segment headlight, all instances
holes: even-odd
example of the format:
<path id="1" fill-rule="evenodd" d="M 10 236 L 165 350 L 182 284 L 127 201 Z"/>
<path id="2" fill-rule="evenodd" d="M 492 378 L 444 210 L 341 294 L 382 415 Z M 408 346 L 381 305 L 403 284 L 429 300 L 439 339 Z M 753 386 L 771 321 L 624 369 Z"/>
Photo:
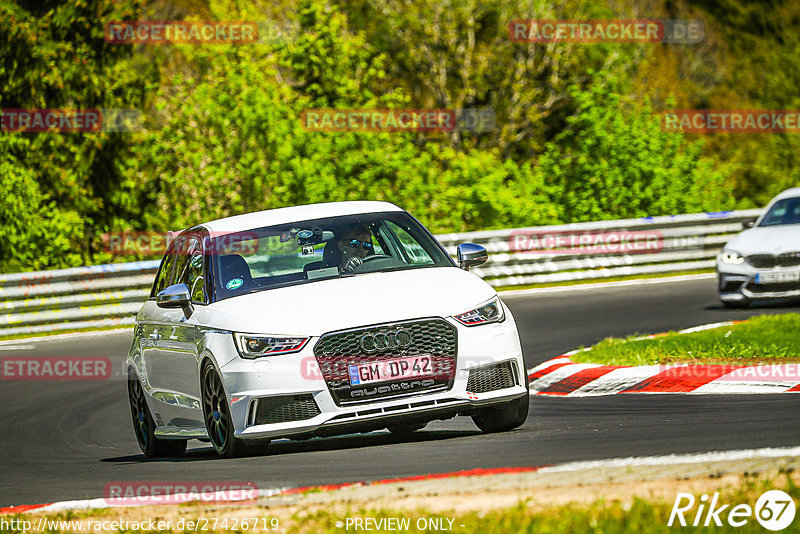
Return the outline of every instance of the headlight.
<path id="1" fill-rule="evenodd" d="M 728 250 L 723 250 L 719 257 L 720 261 L 727 264 L 741 264 L 745 262 L 745 257 L 734 251 Z"/>
<path id="2" fill-rule="evenodd" d="M 499 297 L 496 296 L 486 303 L 474 309 L 458 315 L 454 316 L 455 319 L 466 326 L 473 326 L 491 323 L 502 322 L 505 318 L 502 304 L 500 302 Z"/>
<path id="3" fill-rule="evenodd" d="M 237 349 L 242 357 L 250 359 L 281 354 L 293 353 L 302 350 L 309 340 L 309 338 L 301 337 L 286 337 L 264 336 L 250 334 L 234 333 Z"/>

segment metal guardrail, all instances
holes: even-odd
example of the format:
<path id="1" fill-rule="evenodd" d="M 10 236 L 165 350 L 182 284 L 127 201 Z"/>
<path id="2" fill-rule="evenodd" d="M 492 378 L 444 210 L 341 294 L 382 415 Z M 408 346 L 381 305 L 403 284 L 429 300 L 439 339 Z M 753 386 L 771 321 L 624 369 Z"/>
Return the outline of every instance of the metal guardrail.
<path id="1" fill-rule="evenodd" d="M 471 270 L 496 288 L 533 284 L 593 279 L 713 268 L 715 255 L 731 237 L 742 230 L 741 221 L 761 215 L 762 209 L 656 217 L 438 235 L 438 239 L 455 258 L 458 243 L 471 242 L 486 246 L 490 261 Z M 143 261 L 37 272 L 0 275 L 0 337 L 96 327 L 133 324 L 135 316 L 147 296 L 160 261 Z M 646 250 L 612 250 L 627 247 L 617 244 L 629 234 L 641 236 Z M 570 236 L 580 244 L 568 250 L 556 248 L 556 236 Z M 598 238 L 605 244 L 599 247 L 587 243 Z"/>

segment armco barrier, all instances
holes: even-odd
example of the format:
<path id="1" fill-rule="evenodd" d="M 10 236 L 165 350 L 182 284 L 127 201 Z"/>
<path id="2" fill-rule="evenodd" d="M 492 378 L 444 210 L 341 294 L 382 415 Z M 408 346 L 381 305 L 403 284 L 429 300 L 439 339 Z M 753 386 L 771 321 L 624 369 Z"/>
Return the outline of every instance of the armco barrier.
<path id="1" fill-rule="evenodd" d="M 742 229 L 742 221 L 760 215 L 761 210 L 738 211 L 657 217 L 439 235 L 438 239 L 454 257 L 458 243 L 471 242 L 485 246 L 489 252 L 489 262 L 471 270 L 495 287 L 589 279 L 713 268 L 714 258 L 725 242 Z M 134 316 L 147 296 L 159 263 L 154 260 L 37 272 L 0 275 L 0 337 L 95 327 L 132 324 Z M 605 234 L 607 246 L 602 250 L 546 251 L 551 247 L 530 249 L 530 236 L 536 236 L 540 243 L 554 243 L 554 236 L 595 236 L 599 233 Z M 615 239 L 627 233 L 644 235 L 653 246 L 648 249 L 619 252 Z"/>

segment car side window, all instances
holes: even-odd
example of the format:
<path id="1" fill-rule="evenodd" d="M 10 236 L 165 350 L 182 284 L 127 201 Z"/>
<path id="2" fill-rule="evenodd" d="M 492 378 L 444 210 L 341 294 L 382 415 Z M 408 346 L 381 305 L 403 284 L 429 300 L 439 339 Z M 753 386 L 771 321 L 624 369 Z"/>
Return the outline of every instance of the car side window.
<path id="1" fill-rule="evenodd" d="M 204 268 L 204 258 L 202 248 L 198 239 L 194 237 L 190 237 L 185 242 L 181 248 L 177 249 L 177 260 L 174 279 L 171 284 L 184 284 L 189 288 L 192 301 L 200 303 L 206 303 Z"/>
<path id="2" fill-rule="evenodd" d="M 176 256 L 172 251 L 172 248 L 169 248 L 163 259 L 155 282 L 151 293 L 151 297 L 155 297 L 159 293 L 169 286 L 172 278 L 172 273 L 174 268 Z"/>

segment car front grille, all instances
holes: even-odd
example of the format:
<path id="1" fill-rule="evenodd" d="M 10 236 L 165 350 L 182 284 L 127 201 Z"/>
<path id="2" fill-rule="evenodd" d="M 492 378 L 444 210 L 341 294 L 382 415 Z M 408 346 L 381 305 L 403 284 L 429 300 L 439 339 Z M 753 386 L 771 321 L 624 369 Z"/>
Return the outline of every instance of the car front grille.
<path id="1" fill-rule="evenodd" d="M 778 266 L 789 267 L 800 266 L 800 252 L 787 252 L 789 253 L 784 253 L 778 256 Z"/>
<path id="2" fill-rule="evenodd" d="M 772 268 L 776 266 L 777 260 L 776 256 L 769 254 L 755 254 L 747 256 L 747 261 L 752 267 L 761 269 Z"/>
<path id="3" fill-rule="evenodd" d="M 449 389 L 452 385 L 455 374 L 457 347 L 457 329 L 442 318 L 430 318 L 403 322 L 389 323 L 349 330 L 325 333 L 313 348 L 315 356 L 327 385 L 337 405 L 369 401 L 389 397 L 411 394 L 416 394 Z M 349 366 L 377 362 L 412 356 L 429 356 L 431 361 L 431 373 L 423 377 L 354 385 L 350 383 Z"/>
<path id="4" fill-rule="evenodd" d="M 755 254 L 747 256 L 747 261 L 752 267 L 760 269 L 768 269 L 776 267 L 789 267 L 800 266 L 800 252 L 787 252 L 779 255 L 765 254 Z"/>
<path id="5" fill-rule="evenodd" d="M 305 420 L 313 418 L 321 413 L 311 394 L 303 394 L 299 395 L 287 395 L 257 398 L 253 412 L 252 424 L 258 425 L 265 424 L 272 424 Z"/>
<path id="6" fill-rule="evenodd" d="M 467 387 L 467 391 L 473 393 L 482 393 L 514 387 L 516 383 L 514 368 L 513 363 L 509 361 L 473 369 L 469 373 Z"/>

